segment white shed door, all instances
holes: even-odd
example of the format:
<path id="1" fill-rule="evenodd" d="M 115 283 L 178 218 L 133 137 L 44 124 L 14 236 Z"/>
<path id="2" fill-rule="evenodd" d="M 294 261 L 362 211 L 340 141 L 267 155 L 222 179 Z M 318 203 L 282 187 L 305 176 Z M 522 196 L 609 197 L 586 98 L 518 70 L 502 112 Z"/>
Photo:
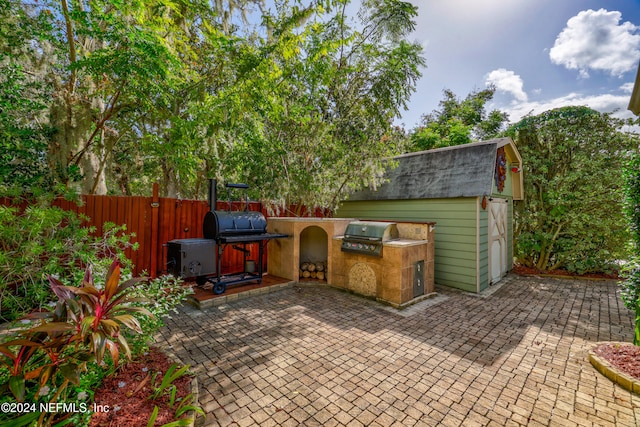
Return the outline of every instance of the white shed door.
<path id="1" fill-rule="evenodd" d="M 490 202 L 489 217 L 489 276 L 491 284 L 498 282 L 507 272 L 507 246 L 508 242 L 507 235 L 507 211 L 508 205 L 506 199 L 495 198 Z"/>

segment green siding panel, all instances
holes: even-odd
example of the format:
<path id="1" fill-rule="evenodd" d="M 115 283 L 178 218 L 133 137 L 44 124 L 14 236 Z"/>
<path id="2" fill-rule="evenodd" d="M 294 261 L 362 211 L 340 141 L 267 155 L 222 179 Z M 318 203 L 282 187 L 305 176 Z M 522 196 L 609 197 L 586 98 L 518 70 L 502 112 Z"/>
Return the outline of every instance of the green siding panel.
<path id="1" fill-rule="evenodd" d="M 489 229 L 488 225 L 489 215 L 488 210 L 480 209 L 479 214 L 479 227 L 480 231 L 479 248 L 478 275 L 479 289 L 481 291 L 487 288 L 489 283 L 489 254 L 488 237 Z"/>
<path id="2" fill-rule="evenodd" d="M 435 280 L 437 284 L 449 286 L 472 292 L 477 292 L 477 222 L 476 218 L 477 202 L 475 198 L 455 198 L 451 199 L 359 201 L 346 202 L 337 210 L 336 217 L 384 220 L 407 221 L 431 221 L 436 222 L 435 235 Z M 486 245 L 486 225 L 483 237 Z"/>

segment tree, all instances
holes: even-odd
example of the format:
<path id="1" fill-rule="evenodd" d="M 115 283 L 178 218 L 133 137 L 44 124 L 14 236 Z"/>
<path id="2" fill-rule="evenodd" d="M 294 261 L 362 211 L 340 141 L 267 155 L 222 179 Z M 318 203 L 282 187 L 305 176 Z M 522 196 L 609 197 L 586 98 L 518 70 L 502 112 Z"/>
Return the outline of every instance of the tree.
<path id="1" fill-rule="evenodd" d="M 424 64 L 420 45 L 407 42 L 404 38 L 413 28 L 417 9 L 409 3 L 393 0 L 364 1 L 360 12 L 361 30 L 348 27 L 345 12 L 349 0 L 337 0 L 323 5 L 313 4 L 303 9 L 283 3 L 276 13 L 264 17 L 269 36 L 257 44 L 243 46 L 237 83 L 216 97 L 209 98 L 209 105 L 224 105 L 229 119 L 225 132 L 230 141 L 224 163 L 226 177 L 235 176 L 253 186 L 264 200 L 281 207 L 297 204 L 333 209 L 352 189 L 379 184 L 388 158 L 402 151 L 400 132 L 393 127 L 392 121 L 406 105 Z"/>
<path id="2" fill-rule="evenodd" d="M 166 102 L 166 98 L 189 73 L 193 57 L 188 44 L 189 37 L 199 37 L 189 25 L 190 12 L 202 9 L 196 0 L 188 4 L 149 0 L 142 2 L 112 2 L 97 0 L 87 0 L 74 2 L 49 0 L 31 4 L 23 2 L 3 2 L 5 8 L 14 14 L 3 14 L 3 24 L 16 21 L 14 27 L 21 29 L 22 57 L 23 72 L 35 81 L 46 83 L 46 123 L 52 131 L 47 137 L 45 161 L 53 179 L 68 187 L 77 186 L 85 193 L 107 193 L 106 181 L 112 154 L 122 138 L 123 129 L 116 127 L 116 119 L 144 110 L 147 114 Z M 4 45 L 13 40 L 8 33 L 2 33 Z M 10 54 L 14 62 L 18 57 L 15 52 Z"/>
<path id="3" fill-rule="evenodd" d="M 24 27 L 31 18 L 41 25 L 12 40 L 27 52 L 20 64 L 33 82 L 43 82 L 41 112 L 50 134 L 40 132 L 35 156 L 25 152 L 22 160 L 36 159 L 54 181 L 86 193 L 148 193 L 151 182 L 160 181 L 163 196 L 198 197 L 205 195 L 206 177 L 215 176 L 220 180 L 245 180 L 256 188 L 255 196 L 282 205 L 293 203 L 334 207 L 352 188 L 379 183 L 386 159 L 402 151 L 402 138 L 391 122 L 405 106 L 424 65 L 420 45 L 404 40 L 415 25 L 416 7 L 399 0 L 365 0 L 358 29 L 348 26 L 345 10 L 350 0 L 280 1 L 270 11 L 258 0 L 108 2 L 101 0 L 46 0 L 32 4 L 9 2 L 10 10 L 2 19 Z M 233 19 L 253 4 L 262 10 L 262 25 L 255 27 Z M 7 93 L 28 87 L 23 77 L 2 89 Z M 24 106 L 33 113 L 35 105 Z"/>
<path id="4" fill-rule="evenodd" d="M 47 143 L 52 131 L 47 122 L 46 113 L 48 98 L 48 88 L 46 83 L 37 78 L 35 71 L 41 68 L 41 64 L 34 60 L 34 46 L 27 41 L 48 28 L 47 23 L 35 18 L 16 3 L 4 0 L 0 2 L 0 88 L 0 194 L 17 196 L 25 192 L 32 193 L 51 188 L 52 176 L 46 162 Z"/>
<path id="5" fill-rule="evenodd" d="M 620 285 L 621 297 L 626 307 L 636 313 L 633 344 L 640 345 L 640 154 L 634 153 L 625 170 L 625 209 L 628 219 L 633 242 L 631 245 L 631 259 L 625 264 L 621 275 L 624 279 Z"/>
<path id="6" fill-rule="evenodd" d="M 523 158 L 525 183 L 524 200 L 517 203 L 514 209 L 515 231 L 515 255 L 520 263 L 543 270 L 562 268 L 581 273 L 614 269 L 616 260 L 626 259 L 630 236 L 623 212 L 623 183 L 622 168 L 630 153 L 638 150 L 640 140 L 637 134 L 625 129 L 628 122 L 585 107 L 563 107 L 525 118 L 508 129 L 507 135 L 513 137 Z"/>
<path id="7" fill-rule="evenodd" d="M 411 142 L 410 151 L 417 151 L 435 148 L 469 143 L 473 140 L 482 140 L 498 136 L 508 118 L 507 114 L 498 110 L 486 111 L 486 103 L 493 99 L 496 88 L 491 86 L 484 90 L 471 92 L 465 99 L 461 100 L 449 88 L 443 91 L 444 99 L 439 103 L 440 109 L 423 116 L 421 124 L 412 131 L 410 136 Z"/>

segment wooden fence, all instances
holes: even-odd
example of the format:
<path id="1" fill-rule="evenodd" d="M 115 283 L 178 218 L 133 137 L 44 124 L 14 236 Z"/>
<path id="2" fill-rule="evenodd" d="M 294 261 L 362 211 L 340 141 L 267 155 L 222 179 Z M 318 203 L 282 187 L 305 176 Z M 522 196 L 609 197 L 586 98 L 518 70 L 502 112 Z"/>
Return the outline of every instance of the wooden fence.
<path id="1" fill-rule="evenodd" d="M 95 235 L 102 235 L 104 222 L 110 222 L 119 225 L 126 224 L 128 233 L 133 233 L 132 242 L 140 245 L 136 251 L 127 250 L 126 254 L 135 266 L 134 274 L 139 275 L 145 272 L 153 278 L 166 271 L 166 242 L 176 239 L 203 238 L 202 222 L 209 206 L 207 201 L 173 199 L 158 197 L 157 185 L 154 185 L 153 197 L 83 195 L 81 205 L 61 199 L 56 200 L 53 204 L 63 209 L 87 216 L 89 220 L 86 225 L 96 227 Z M 229 274 L 243 271 L 243 253 L 229 248 L 224 252 L 221 262 L 221 274 Z M 267 213 L 260 202 L 249 202 L 249 210 L 260 211 L 267 217 Z M 250 251 L 249 258 L 258 260 L 258 245 L 252 244 L 247 246 Z M 232 202 L 232 210 L 244 210 L 245 202 Z M 219 200 L 216 209 L 228 209 L 228 202 Z M 268 255 L 266 249 L 263 259 L 263 271 L 266 271 L 267 259 Z M 312 216 L 321 217 L 327 213 L 317 209 Z M 9 200 L 0 198 L 0 204 L 10 204 Z M 289 212 L 294 212 L 296 208 L 292 207 Z"/>

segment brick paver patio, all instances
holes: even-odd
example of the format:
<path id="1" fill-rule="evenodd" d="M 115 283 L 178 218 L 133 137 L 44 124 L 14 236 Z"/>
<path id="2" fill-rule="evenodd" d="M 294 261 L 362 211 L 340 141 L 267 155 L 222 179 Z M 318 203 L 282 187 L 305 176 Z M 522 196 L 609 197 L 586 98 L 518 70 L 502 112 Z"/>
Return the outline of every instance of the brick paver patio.
<path id="1" fill-rule="evenodd" d="M 318 426 L 472 426 L 479 425 L 578 426 L 640 426 L 640 398 L 614 384 L 589 365 L 587 351 L 600 341 L 630 341 L 633 335 L 632 314 L 622 305 L 614 282 L 579 281 L 509 276 L 505 284 L 491 295 L 480 297 L 438 287 L 439 296 L 400 312 L 360 297 L 322 287 L 294 287 L 200 311 L 186 306 L 168 322 L 158 339 L 161 345 L 169 345 L 172 352 L 198 375 L 201 405 L 207 413 L 203 425 Z"/>

